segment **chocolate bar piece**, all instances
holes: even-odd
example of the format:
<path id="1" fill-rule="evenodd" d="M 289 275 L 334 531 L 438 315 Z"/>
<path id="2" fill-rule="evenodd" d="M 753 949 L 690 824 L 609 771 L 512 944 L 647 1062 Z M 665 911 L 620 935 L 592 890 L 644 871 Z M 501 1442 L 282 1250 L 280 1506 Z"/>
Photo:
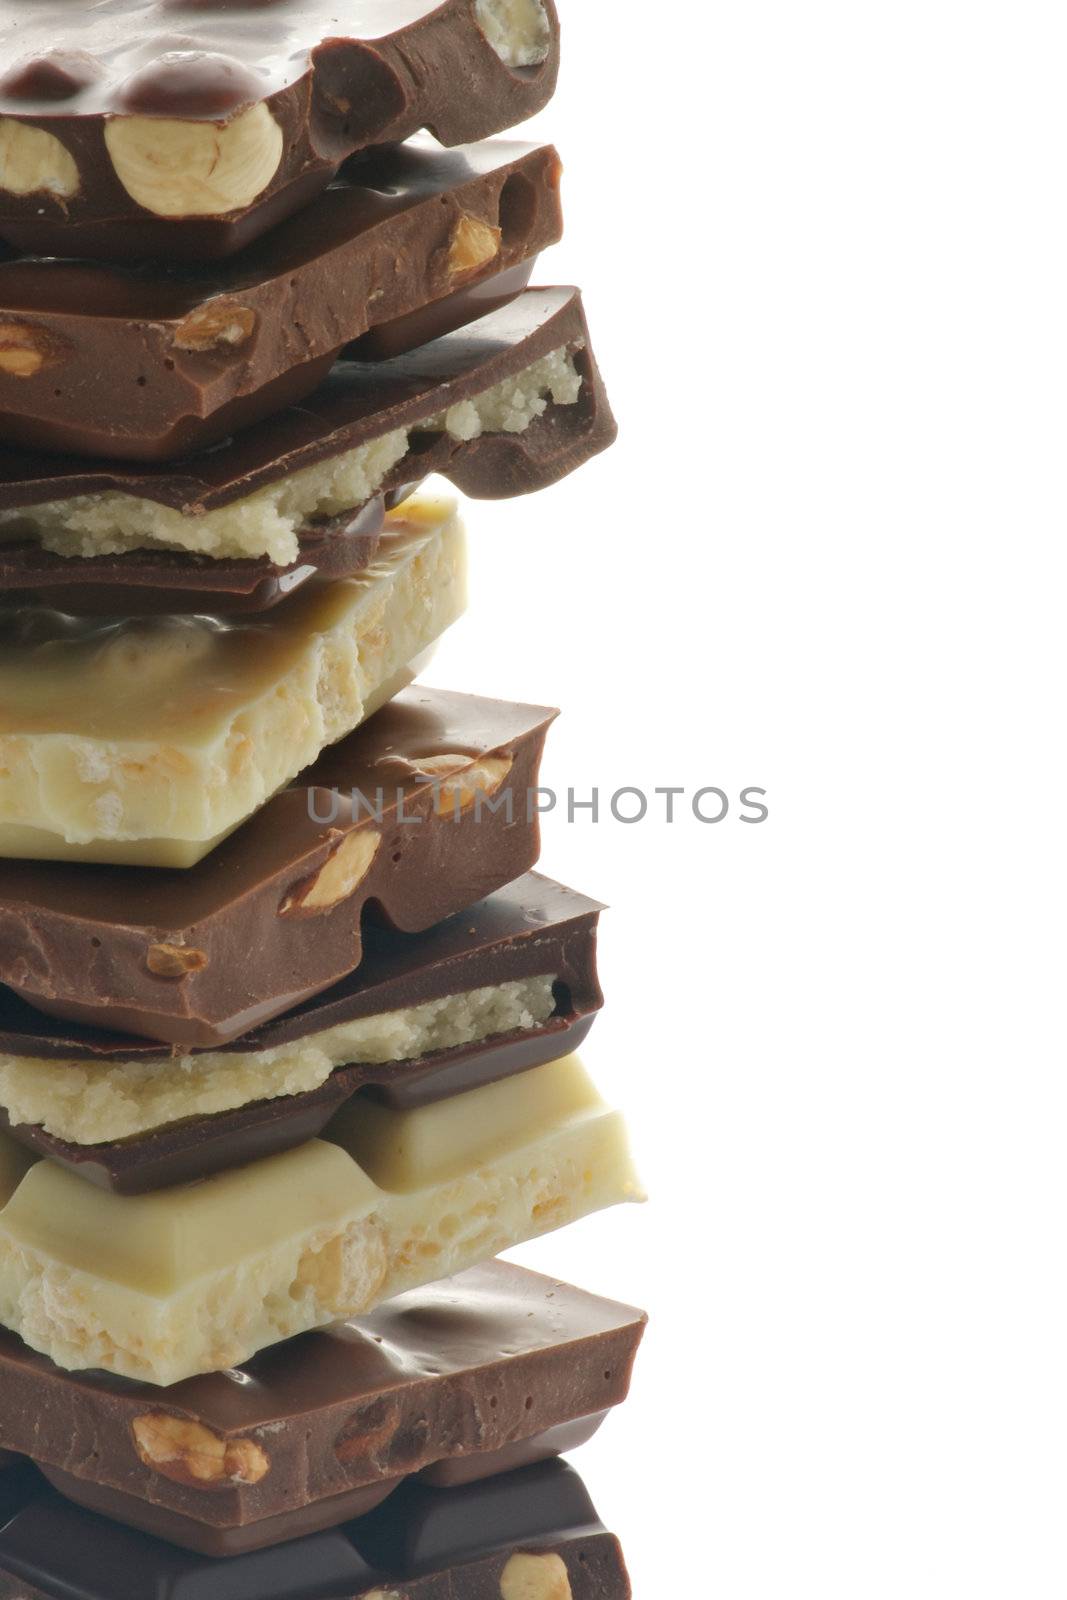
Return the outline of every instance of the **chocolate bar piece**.
<path id="1" fill-rule="evenodd" d="M 217 1047 L 250 1032 L 338 982 L 360 966 L 363 912 L 407 933 L 422 931 L 533 867 L 540 849 L 536 810 L 530 803 L 552 711 L 419 687 L 402 693 L 353 735 L 334 746 L 195 868 L 149 872 L 76 863 L 0 861 L 0 980 L 43 1013 L 184 1047 Z"/>
<path id="2" fill-rule="evenodd" d="M 596 1417 L 625 1399 L 645 1320 L 641 1313 L 502 1262 L 493 1262 L 448 1281 L 402 1295 L 367 1315 L 263 1352 L 234 1372 L 213 1372 L 165 1390 L 102 1375 L 65 1373 L 10 1334 L 0 1334 L 0 1444 L 33 1457 L 61 1491 L 107 1516 L 209 1555 L 236 1554 L 332 1526 L 371 1507 L 348 1510 L 354 1496 L 396 1488 L 405 1477 L 446 1461 L 499 1470 L 496 1452 L 532 1441 L 582 1418 Z"/>
<path id="3" fill-rule="evenodd" d="M 369 926 L 360 970 L 333 989 L 219 1051 L 173 1057 L 121 1036 L 52 1023 L 8 992 L 0 1003 L 0 1119 L 19 1142 L 104 1188 L 128 1195 L 194 1180 L 290 1148 L 320 1135 L 333 1115 L 354 1096 L 402 1109 L 432 1103 L 568 1055 L 584 1042 L 603 1000 L 596 973 L 596 933 L 600 905 L 535 874 L 528 874 L 478 904 L 415 936 Z"/>
<path id="4" fill-rule="evenodd" d="M 28 1152 L 10 1143 L 0 1216 L 0 1322 L 65 1368 L 99 1368 L 166 1386 L 201 1372 L 234 1366 L 270 1344 L 367 1310 L 391 1296 L 465 1268 L 603 1208 L 641 1198 L 620 1116 L 603 1103 L 576 1056 L 429 1105 L 398 1110 L 372 1102 L 342 1109 L 319 1140 L 197 1182 L 142 1196 L 110 1195 L 46 1160 L 18 1172 Z"/>
<path id="5" fill-rule="evenodd" d="M 445 1490 L 405 1484 L 379 1511 L 337 1529 L 220 1562 L 191 1554 L 74 1506 L 25 1472 L 9 1490 L 0 1535 L 0 1600 L 146 1600 L 324 1600 L 383 1600 L 403 1594 L 406 1600 L 610 1600 L 629 1600 L 630 1589 L 619 1543 L 602 1526 L 579 1475 L 561 1462 L 546 1462 L 460 1489 Z"/>
<path id="6" fill-rule="evenodd" d="M 0 542 L 0 609 L 44 607 L 77 617 L 135 617 L 169 615 L 247 616 L 267 611 L 307 585 L 357 575 L 371 565 L 379 549 L 388 500 L 401 504 L 406 494 L 371 499 L 361 509 L 305 524 L 298 534 L 299 560 L 284 568 L 265 559 L 214 559 L 205 555 L 160 549 L 86 559 L 57 556 L 33 539 Z"/>
<path id="7" fill-rule="evenodd" d="M 237 7 L 228 0 L 111 0 L 105 5 L 10 4 L 0 91 L 0 234 L 21 249 L 43 256 L 204 261 L 233 254 L 312 200 L 350 153 L 429 129 L 447 146 L 484 138 L 527 119 L 552 97 L 558 65 L 558 24 L 552 0 L 352 0 L 339 10 L 335 0 L 253 0 Z"/>
<path id="8" fill-rule="evenodd" d="M 0 452 L 0 585 L 21 589 L 100 582 L 125 615 L 125 594 L 143 562 L 148 585 L 180 584 L 181 565 L 160 569 L 161 552 L 186 551 L 210 563 L 237 561 L 259 582 L 322 565 L 324 538 L 319 519 L 353 515 L 374 495 L 403 489 L 432 472 L 443 472 L 468 495 L 493 499 L 529 492 L 556 481 L 613 442 L 615 426 L 591 350 L 580 294 L 573 288 L 535 289 L 465 329 L 397 359 L 375 364 L 342 360 L 311 398 L 208 452 L 169 467 L 106 465 Z M 67 561 L 41 558 L 43 549 Z"/>
<path id="9" fill-rule="evenodd" d="M 355 340 L 364 359 L 414 348 L 485 314 L 521 291 L 529 281 L 537 253 L 560 238 L 559 160 L 553 148 L 493 141 L 449 153 L 422 141 L 356 158 L 313 204 L 235 260 L 212 269 L 158 270 L 29 257 L 0 261 L 0 440 L 27 448 L 130 461 L 164 461 L 200 449 L 301 399 L 322 382 L 341 348 Z"/>
<path id="10" fill-rule="evenodd" d="M 297 593 L 260 621 L 199 616 L 76 620 L 60 612 L 0 611 L 0 856 L 185 868 L 198 862 L 269 797 L 412 681 L 427 650 L 463 611 L 466 596 L 464 531 L 451 501 L 413 498 L 390 517 L 373 564 L 356 577 Z"/>

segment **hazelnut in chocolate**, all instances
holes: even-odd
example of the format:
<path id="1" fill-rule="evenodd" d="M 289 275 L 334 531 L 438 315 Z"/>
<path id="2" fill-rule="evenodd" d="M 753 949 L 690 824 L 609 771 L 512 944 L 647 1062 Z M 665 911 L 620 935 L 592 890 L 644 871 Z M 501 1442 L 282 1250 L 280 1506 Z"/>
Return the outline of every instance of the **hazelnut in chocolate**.
<path id="1" fill-rule="evenodd" d="M 421 141 L 356 158 L 312 205 L 232 261 L 212 267 L 152 268 L 30 257 L 0 260 L 0 442 L 25 448 L 123 460 L 169 460 L 190 453 L 299 401 L 322 381 L 341 348 L 356 340 L 362 358 L 375 359 L 424 344 L 505 304 L 528 284 L 537 253 L 560 237 L 559 160 L 553 148 L 493 141 L 451 152 Z"/>
<path id="2" fill-rule="evenodd" d="M 17 247 L 40 255 L 108 259 L 211 260 L 241 249 L 312 200 L 351 153 L 429 129 L 446 146 L 479 140 L 523 121 L 548 103 L 558 69 L 558 25 L 553 0 L 351 0 L 342 8 L 328 0 L 101 0 L 72 6 L 59 0 L 4 0 L 0 7 L 0 234 Z"/>

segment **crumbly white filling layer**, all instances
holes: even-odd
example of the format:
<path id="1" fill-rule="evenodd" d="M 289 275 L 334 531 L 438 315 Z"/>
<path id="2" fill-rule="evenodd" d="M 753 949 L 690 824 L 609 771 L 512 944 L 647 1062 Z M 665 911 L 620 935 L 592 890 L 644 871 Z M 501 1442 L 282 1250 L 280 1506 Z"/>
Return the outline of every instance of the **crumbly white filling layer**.
<path id="1" fill-rule="evenodd" d="M 12 1124 L 38 1125 L 54 1136 L 83 1146 L 126 1139 L 190 1118 L 217 1115 L 255 1102 L 309 1092 L 321 1086 L 335 1069 L 344 1065 L 401 1062 L 520 1029 L 532 1029 L 544 1023 L 554 1012 L 553 977 L 543 976 L 457 994 L 412 1007 L 344 1023 L 295 1043 L 257 1052 L 219 1052 L 135 1062 L 53 1061 L 0 1054 L 0 1100 Z"/>
<path id="2" fill-rule="evenodd" d="M 370 500 L 408 450 L 413 429 L 392 431 L 349 452 L 300 470 L 231 504 L 194 517 L 149 500 L 116 492 L 86 495 L 0 513 L 0 538 L 38 537 L 46 549 L 66 557 L 87 558 L 145 548 L 189 551 L 218 559 L 266 557 L 279 566 L 291 565 L 299 556 L 298 532 L 310 519 L 337 516 Z M 557 349 L 519 374 L 423 423 L 417 432 L 443 430 L 464 443 L 489 432 L 521 433 L 543 414 L 550 403 L 570 406 L 578 401 L 582 383 L 571 348 Z"/>
<path id="3" fill-rule="evenodd" d="M 481 29 L 494 50 L 509 68 L 540 65 L 547 57 L 551 43 L 551 26 L 542 0 L 475 0 L 475 13 Z"/>

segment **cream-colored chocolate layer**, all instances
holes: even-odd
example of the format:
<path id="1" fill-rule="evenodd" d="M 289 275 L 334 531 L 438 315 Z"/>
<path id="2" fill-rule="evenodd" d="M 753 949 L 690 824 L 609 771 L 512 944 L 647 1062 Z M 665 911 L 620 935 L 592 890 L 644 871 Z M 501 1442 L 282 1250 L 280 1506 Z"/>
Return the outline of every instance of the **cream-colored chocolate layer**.
<path id="1" fill-rule="evenodd" d="M 0 1138 L 0 1177 L 10 1194 L 0 1214 L 0 1322 L 65 1369 L 97 1368 L 160 1384 L 236 1365 L 271 1343 L 371 1308 L 394 1294 L 452 1274 L 605 1206 L 641 1198 L 620 1115 L 604 1105 L 576 1057 L 572 1057 L 432 1107 L 384 1114 L 366 1125 L 343 1114 L 324 1139 L 195 1184 L 138 1197 L 122 1197 L 97 1189 L 47 1160 L 30 1166 Z"/>
<path id="2" fill-rule="evenodd" d="M 68 557 L 92 557 L 145 547 L 195 552 L 217 559 L 266 557 L 283 567 L 299 559 L 298 531 L 314 518 L 333 517 L 361 506 L 379 491 L 387 475 L 408 454 L 412 433 L 402 428 L 371 440 L 356 449 L 302 469 L 231 504 L 194 516 L 147 500 L 116 492 L 88 495 L 0 513 L 0 539 L 37 537 L 46 549 Z M 583 383 L 571 351 L 564 346 L 519 374 L 421 424 L 418 432 L 445 431 L 458 440 L 469 441 L 487 433 L 521 433 L 542 415 L 549 404 L 575 405 Z"/>
<path id="3" fill-rule="evenodd" d="M 465 602 L 464 533 L 451 502 L 420 497 L 392 515 L 375 563 L 362 575 L 303 592 L 258 619 L 224 622 L 204 617 L 162 617 L 110 624 L 48 612 L 18 613 L 0 627 L 0 856 L 116 862 L 154 866 L 191 866 L 330 744 L 349 733 L 412 678 L 412 664 L 461 613 Z"/>
<path id="4" fill-rule="evenodd" d="M 553 978 L 537 977 L 430 1001 L 418 1006 L 344 1023 L 291 1044 L 255 1052 L 214 1052 L 123 1063 L 83 1060 L 58 1061 L 0 1055 L 0 1103 L 12 1124 L 36 1124 L 58 1138 L 84 1146 L 132 1138 L 177 1122 L 220 1114 L 255 1102 L 309 1092 L 319 1087 L 338 1066 L 399 1062 L 542 1024 L 554 1013 Z"/>

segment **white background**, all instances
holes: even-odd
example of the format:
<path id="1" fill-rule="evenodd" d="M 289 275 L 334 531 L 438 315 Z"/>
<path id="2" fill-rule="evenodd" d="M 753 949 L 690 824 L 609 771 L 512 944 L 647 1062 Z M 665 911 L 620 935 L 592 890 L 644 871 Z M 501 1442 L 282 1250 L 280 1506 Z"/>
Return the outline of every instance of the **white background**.
<path id="1" fill-rule="evenodd" d="M 1067 1439 L 1067 1136 L 1063 1054 L 1064 427 L 1067 380 L 1067 32 L 1062 5 L 935 0 L 635 4 L 625 0 L 563 0 L 566 64 L 557 101 L 533 126 L 564 153 L 570 234 L 540 276 L 580 284 L 623 431 L 618 448 L 557 489 L 519 505 L 474 507 L 474 603 L 430 675 L 448 686 L 562 705 L 545 772 L 556 786 L 766 786 L 772 815 L 764 827 L 548 822 L 544 868 L 614 905 L 602 936 L 608 1007 L 584 1054 L 607 1093 L 627 1106 L 653 1203 L 592 1220 L 520 1253 L 526 1262 L 650 1309 L 654 1319 L 631 1399 L 577 1462 L 631 1557 L 637 1600 L 1063 1597 Z"/>

